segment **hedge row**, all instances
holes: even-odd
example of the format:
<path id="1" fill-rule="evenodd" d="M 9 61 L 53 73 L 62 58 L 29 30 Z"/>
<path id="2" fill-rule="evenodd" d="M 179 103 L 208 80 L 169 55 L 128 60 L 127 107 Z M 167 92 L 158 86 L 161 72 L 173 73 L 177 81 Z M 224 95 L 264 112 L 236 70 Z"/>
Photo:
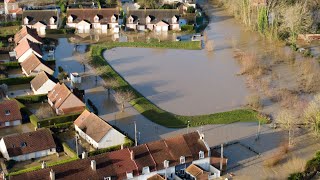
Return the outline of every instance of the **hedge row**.
<path id="1" fill-rule="evenodd" d="M 75 33 L 75 29 L 47 29 L 46 32 L 46 34 L 74 34 Z"/>
<path id="2" fill-rule="evenodd" d="M 4 62 L 6 63 L 1 63 L 0 65 L 7 67 L 5 68 L 9 70 L 10 69 L 20 69 L 21 67 L 19 63 L 20 62 Z"/>
<path id="3" fill-rule="evenodd" d="M 62 144 L 64 152 L 70 156 L 70 157 L 74 158 L 78 158 L 78 155 L 76 153 L 67 143 L 63 142 Z"/>
<path id="4" fill-rule="evenodd" d="M 21 25 L 21 21 L 19 20 L 16 21 L 2 22 L 1 21 L 0 26 L 4 27 L 13 26 L 17 26 Z"/>
<path id="5" fill-rule="evenodd" d="M 194 26 L 192 25 L 182 25 L 181 27 L 181 31 L 193 31 L 194 30 Z"/>
<path id="6" fill-rule="evenodd" d="M 82 113 L 72 113 L 74 114 L 70 114 L 58 116 L 48 118 L 41 120 L 37 120 L 39 121 L 34 123 L 36 123 L 36 126 L 33 122 L 32 124 L 39 128 L 44 127 L 49 127 L 54 126 L 52 127 L 58 126 L 58 125 L 63 123 L 72 122 L 77 119 L 77 117 Z"/>
<path id="7" fill-rule="evenodd" d="M 99 149 L 98 150 L 89 152 L 88 155 L 89 157 L 92 156 L 104 153 L 113 151 L 118 150 L 122 149 L 121 148 L 121 145 L 114 145 L 116 146 L 111 146 L 107 148 Z M 124 142 L 123 147 L 129 147 L 133 146 L 134 142 L 130 139 L 126 137 L 125 140 L 125 144 Z"/>
<path id="8" fill-rule="evenodd" d="M 39 103 L 43 102 L 47 100 L 47 95 L 45 94 L 41 94 L 37 95 L 33 95 L 19 96 L 15 98 L 20 102 L 24 104 Z"/>
<path id="9" fill-rule="evenodd" d="M 31 77 L 22 77 L 8 78 L 0 79 L 0 84 L 15 85 L 23 84 L 27 84 L 31 82 L 30 81 L 35 77 L 33 76 L 29 76 Z"/>

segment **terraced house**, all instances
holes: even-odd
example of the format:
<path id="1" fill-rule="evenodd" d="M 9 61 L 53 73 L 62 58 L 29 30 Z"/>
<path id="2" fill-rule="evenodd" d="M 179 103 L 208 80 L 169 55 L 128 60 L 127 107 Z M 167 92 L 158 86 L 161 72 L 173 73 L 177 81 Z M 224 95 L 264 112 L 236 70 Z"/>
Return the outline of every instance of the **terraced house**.
<path id="1" fill-rule="evenodd" d="M 143 31 L 147 30 L 159 32 L 166 32 L 169 30 L 173 30 L 178 31 L 180 30 L 180 26 L 179 21 L 180 15 L 179 10 L 173 9 L 141 9 L 137 10 L 130 10 L 127 12 L 126 27 L 128 29 Z"/>
<path id="2" fill-rule="evenodd" d="M 25 10 L 27 11 L 23 11 L 22 18 L 22 24 L 23 26 L 27 26 L 31 28 L 36 29 L 38 34 L 41 35 L 45 35 L 46 33 L 46 29 L 57 29 L 59 24 L 59 11 L 57 10 Z"/>
<path id="3" fill-rule="evenodd" d="M 109 29 L 112 33 L 118 33 L 119 31 L 119 9 L 115 8 L 108 8 L 94 9 L 88 8 L 86 9 L 67 9 L 67 18 L 66 27 L 69 28 L 75 28 L 78 34 L 79 33 L 89 33 L 91 29 L 92 30 L 96 33 L 107 33 Z"/>
<path id="4" fill-rule="evenodd" d="M 10 180 L 22 179 L 26 180 L 55 179 L 55 180 L 62 179 L 99 179 L 112 180 L 135 179 L 139 180 L 154 179 L 190 179 L 191 176 L 184 171 L 190 166 L 188 172 L 197 176 L 201 174 L 207 175 L 208 179 L 213 178 L 220 177 L 220 171 L 213 167 L 210 163 L 210 157 L 211 151 L 203 138 L 203 135 L 197 132 L 187 134 L 178 136 L 171 138 L 152 142 L 129 148 L 125 148 L 120 150 L 106 153 L 75 161 L 68 163 L 50 167 L 10 177 Z M 193 165 L 197 167 L 194 171 Z"/>

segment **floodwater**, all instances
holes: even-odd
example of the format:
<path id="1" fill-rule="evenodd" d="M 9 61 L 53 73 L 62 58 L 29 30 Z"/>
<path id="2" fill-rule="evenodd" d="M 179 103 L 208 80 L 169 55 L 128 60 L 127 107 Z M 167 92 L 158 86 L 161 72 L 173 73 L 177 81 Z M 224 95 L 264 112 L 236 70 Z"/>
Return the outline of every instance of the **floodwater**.
<path id="1" fill-rule="evenodd" d="M 218 53 L 211 56 L 207 54 L 204 50 L 169 50 L 141 48 L 115 48 L 104 52 L 104 55 L 114 68 L 135 88 L 155 104 L 166 110 L 177 114 L 190 115 L 206 114 L 223 111 L 231 110 L 239 107 L 243 104 L 248 92 L 242 78 L 236 75 L 238 70 L 238 66 L 235 61 L 223 58 L 224 53 Z"/>

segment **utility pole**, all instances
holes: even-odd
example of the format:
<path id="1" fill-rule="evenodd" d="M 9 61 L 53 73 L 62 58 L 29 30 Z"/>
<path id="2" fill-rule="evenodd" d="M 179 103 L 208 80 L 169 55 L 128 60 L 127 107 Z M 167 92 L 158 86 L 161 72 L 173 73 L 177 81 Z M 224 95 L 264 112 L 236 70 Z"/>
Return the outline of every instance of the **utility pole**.
<path id="1" fill-rule="evenodd" d="M 260 133 L 261 129 L 261 121 L 259 120 L 258 128 L 257 133 L 255 141 L 256 139 L 256 141 L 259 140 Z"/>
<path id="2" fill-rule="evenodd" d="M 189 127 L 190 121 L 188 119 L 187 124 L 187 133 L 189 133 Z"/>
<path id="3" fill-rule="evenodd" d="M 135 133 L 134 131 L 135 139 L 135 145 L 136 147 L 138 143 L 137 142 L 137 130 L 136 121 L 134 121 L 134 127 Z"/>

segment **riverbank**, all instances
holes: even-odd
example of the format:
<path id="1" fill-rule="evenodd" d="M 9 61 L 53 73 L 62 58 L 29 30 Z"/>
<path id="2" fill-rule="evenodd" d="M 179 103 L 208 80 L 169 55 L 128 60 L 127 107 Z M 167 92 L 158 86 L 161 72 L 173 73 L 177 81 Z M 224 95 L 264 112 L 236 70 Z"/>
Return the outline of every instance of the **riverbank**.
<path id="1" fill-rule="evenodd" d="M 129 46 L 130 47 L 145 47 L 166 48 L 169 44 L 165 45 L 153 46 L 152 44 L 142 43 L 110 43 L 112 44 L 95 45 L 91 46 L 91 60 L 90 64 L 95 68 L 99 68 L 102 72 L 101 76 L 106 82 L 110 79 L 116 79 L 118 86 L 114 90 L 129 90 L 134 92 L 135 98 L 130 102 L 134 108 L 147 118 L 152 121 L 163 126 L 173 128 L 177 128 L 186 127 L 189 121 L 189 126 L 199 126 L 209 124 L 227 124 L 237 122 L 242 122 L 261 121 L 262 123 L 266 123 L 267 119 L 261 116 L 255 111 L 248 109 L 239 109 L 231 111 L 211 114 L 207 115 L 191 116 L 182 116 L 178 115 L 165 111 L 157 106 L 151 102 L 145 97 L 140 93 L 133 88 L 126 80 L 117 73 L 103 57 L 102 53 L 107 49 L 115 48 L 117 44 L 123 47 Z M 182 42 L 176 42 L 169 48 L 174 48 L 178 46 L 181 50 L 182 47 L 193 47 L 191 46 L 186 46 L 182 43 L 181 45 L 178 44 Z"/>

